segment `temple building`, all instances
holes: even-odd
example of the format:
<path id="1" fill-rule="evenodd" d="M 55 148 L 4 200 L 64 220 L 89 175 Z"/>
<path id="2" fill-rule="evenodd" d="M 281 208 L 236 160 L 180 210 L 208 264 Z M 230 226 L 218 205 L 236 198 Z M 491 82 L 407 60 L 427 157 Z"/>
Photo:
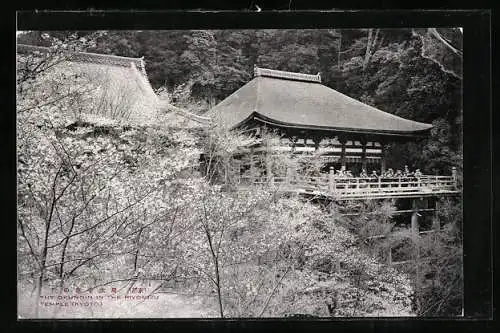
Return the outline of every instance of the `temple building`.
<path id="1" fill-rule="evenodd" d="M 167 96 L 159 96 L 152 87 L 147 76 L 144 58 L 135 58 L 106 54 L 101 54 L 86 52 L 56 52 L 46 47 L 22 44 L 17 44 L 18 72 L 21 72 L 25 62 L 37 63 L 37 59 L 44 53 L 46 56 L 48 69 L 46 74 L 64 78 L 70 92 L 85 88 L 88 92 L 89 104 L 93 107 L 85 112 L 116 120 L 122 120 L 129 124 L 150 125 L 165 124 L 169 126 L 185 127 L 189 128 L 202 126 L 206 123 L 207 119 L 172 105 Z M 74 109 L 69 112 L 74 113 Z"/>
<path id="2" fill-rule="evenodd" d="M 321 155 L 326 167 L 332 166 L 337 169 L 343 166 L 358 173 L 363 168 L 369 171 L 373 170 L 382 171 L 386 168 L 385 164 L 386 144 L 397 141 L 413 140 L 427 136 L 432 125 L 399 117 L 363 103 L 322 84 L 320 74 L 313 75 L 254 67 L 254 78 L 213 108 L 208 113 L 216 122 L 230 129 L 246 129 L 253 130 L 258 134 L 260 129 L 264 127 L 271 130 L 276 130 L 281 136 L 281 148 L 290 146 L 290 150 L 296 153 L 307 151 L 316 151 Z"/>

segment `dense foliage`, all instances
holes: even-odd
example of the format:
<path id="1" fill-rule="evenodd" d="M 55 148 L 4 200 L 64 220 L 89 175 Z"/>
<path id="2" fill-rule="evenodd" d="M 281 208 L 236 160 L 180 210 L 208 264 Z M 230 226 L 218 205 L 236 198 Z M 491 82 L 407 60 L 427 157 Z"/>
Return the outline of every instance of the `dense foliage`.
<path id="1" fill-rule="evenodd" d="M 354 29 L 350 30 L 328 29 L 312 30 L 209 30 L 179 31 L 113 31 L 96 40 L 96 45 L 88 47 L 89 51 L 135 57 L 144 56 L 150 81 L 155 88 L 166 87 L 171 94 L 174 102 L 201 112 L 223 99 L 250 80 L 254 65 L 276 69 L 315 74 L 320 72 L 324 84 L 387 112 L 418 121 L 431 123 L 435 126 L 429 138 L 413 144 L 392 144 L 392 149 L 399 154 L 389 154 L 388 164 L 395 168 L 401 168 L 406 164 L 427 173 L 449 174 L 452 166 L 457 167 L 460 175 L 462 158 L 461 77 L 462 36 L 459 29 Z M 31 32 L 19 37 L 20 42 L 39 44 L 49 43 L 40 38 L 42 32 Z M 66 32 L 52 32 L 54 36 L 64 37 Z M 83 36 L 89 32 L 79 32 Z"/>
<path id="2" fill-rule="evenodd" d="M 419 167 L 426 172 L 448 173 L 452 165 L 461 169 L 461 75 L 454 58 L 450 61 L 428 31 L 368 29 L 353 30 L 125 31 L 94 35 L 84 32 L 69 36 L 66 32 L 51 32 L 52 39 L 39 32 L 26 33 L 18 38 L 19 42 L 51 46 L 53 50 L 46 61 L 19 59 L 18 76 L 18 183 L 19 277 L 35 284 L 39 294 L 43 285 L 63 286 L 84 282 L 89 287 L 112 281 L 157 278 L 193 292 L 201 291 L 212 296 L 220 316 L 281 316 L 301 313 L 322 316 L 344 316 L 434 314 L 456 313 L 461 303 L 460 214 L 449 206 L 441 220 L 449 221 L 446 233 L 428 239 L 418 246 L 441 249 L 432 261 L 439 283 L 448 287 L 427 289 L 416 296 L 420 305 L 416 312 L 412 307 L 413 285 L 405 274 L 385 266 L 373 252 L 359 243 L 374 235 L 387 234 L 391 227 L 391 205 L 370 208 L 379 210 L 378 215 L 346 220 L 333 210 L 329 215 L 313 204 L 296 197 L 280 197 L 270 188 L 254 188 L 248 192 L 237 192 L 216 183 L 231 184 L 230 149 L 242 138 L 214 130 L 201 134 L 167 126 L 138 126 L 97 116 L 89 97 L 93 88 L 89 79 L 49 70 L 68 53 L 80 50 L 145 58 L 149 78 L 155 88 L 166 88 L 174 103 L 201 112 L 229 95 L 249 80 L 254 66 L 321 74 L 324 84 L 388 112 L 419 121 L 432 122 L 435 126 L 429 139 L 413 144 L 393 144 L 390 163 L 396 168 L 406 164 Z M 216 159 L 204 178 L 195 168 L 200 147 L 206 153 L 226 157 Z M 457 45 L 459 31 L 448 30 L 446 36 Z M 212 169 L 220 179 L 210 179 Z"/>

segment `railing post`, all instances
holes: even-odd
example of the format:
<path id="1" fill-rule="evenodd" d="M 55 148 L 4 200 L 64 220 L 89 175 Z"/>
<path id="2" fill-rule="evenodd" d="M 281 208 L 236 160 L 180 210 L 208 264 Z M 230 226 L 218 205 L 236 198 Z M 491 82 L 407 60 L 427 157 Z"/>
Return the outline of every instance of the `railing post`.
<path id="1" fill-rule="evenodd" d="M 382 187 L 381 184 L 381 178 L 379 175 L 378 180 L 378 187 L 380 191 Z"/>
<path id="2" fill-rule="evenodd" d="M 335 186 L 334 181 L 335 183 L 334 175 L 334 171 L 332 166 L 330 166 L 329 171 L 329 179 L 328 177 L 329 189 L 330 193 L 333 193 L 334 191 Z"/>

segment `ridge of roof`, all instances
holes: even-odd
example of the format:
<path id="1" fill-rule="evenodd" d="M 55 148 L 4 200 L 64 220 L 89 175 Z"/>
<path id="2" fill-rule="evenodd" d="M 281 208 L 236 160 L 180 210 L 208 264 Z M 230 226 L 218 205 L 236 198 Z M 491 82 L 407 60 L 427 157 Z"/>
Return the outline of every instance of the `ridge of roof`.
<path id="1" fill-rule="evenodd" d="M 73 61 L 90 63 L 97 64 L 109 65 L 125 67 L 130 67 L 131 63 L 135 65 L 143 75 L 146 75 L 145 68 L 144 57 L 138 58 L 127 57 L 107 54 L 102 54 L 87 52 L 76 52 L 69 57 L 68 60 Z M 49 47 L 39 46 L 24 44 L 17 44 L 17 49 L 19 53 L 25 54 L 31 52 L 37 51 L 42 52 L 49 52 L 51 51 Z"/>
<path id="2" fill-rule="evenodd" d="M 255 64 L 254 69 L 254 78 L 259 76 L 277 78 L 279 79 L 292 80 L 310 82 L 321 83 L 321 77 L 320 73 L 316 74 L 316 75 L 285 71 L 257 67 Z"/>

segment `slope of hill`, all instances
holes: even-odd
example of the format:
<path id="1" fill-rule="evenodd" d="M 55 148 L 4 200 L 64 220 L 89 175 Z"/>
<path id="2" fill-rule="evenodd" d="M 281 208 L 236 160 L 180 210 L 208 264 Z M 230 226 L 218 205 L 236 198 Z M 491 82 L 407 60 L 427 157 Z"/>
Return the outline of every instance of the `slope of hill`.
<path id="1" fill-rule="evenodd" d="M 198 172 L 198 158 L 201 151 L 211 145 L 224 151 L 232 140 L 215 132 L 204 132 L 196 117 L 171 108 L 172 113 L 157 105 L 139 68 L 123 68 L 102 72 L 78 65 L 71 71 L 52 69 L 66 53 L 56 47 L 52 58 L 19 58 L 18 87 L 18 263 L 20 279 L 35 288 L 39 299 L 43 288 L 90 288 L 119 281 L 160 280 L 180 291 L 201 291 L 214 301 L 218 316 L 282 316 L 303 313 L 319 316 L 413 316 L 411 283 L 406 275 L 389 268 L 358 248 L 355 236 L 339 223 L 340 218 L 296 197 L 279 197 L 269 188 L 252 188 L 248 191 L 232 191 L 210 182 Z M 349 32 L 341 45 L 352 55 L 338 66 L 322 58 L 324 48 L 314 48 L 315 58 L 302 44 L 311 40 L 320 45 L 336 35 L 332 32 L 297 34 L 286 32 L 259 31 L 225 32 L 170 32 L 175 39 L 165 41 L 162 33 L 118 33 L 100 43 L 113 47 L 117 35 L 146 50 L 161 47 L 152 43 L 158 38 L 168 44 L 161 56 L 172 62 L 169 71 L 183 71 L 177 75 L 169 75 L 171 87 L 191 80 L 187 104 L 204 99 L 219 99 L 247 78 L 243 65 L 256 60 L 285 69 L 303 64 L 302 71 L 312 71 L 319 56 L 333 74 L 359 73 L 343 79 L 345 87 L 355 87 L 358 94 L 364 89 L 371 94 L 359 97 L 393 107 L 394 113 L 402 115 L 416 105 L 402 102 L 412 93 L 416 100 L 431 93 L 438 106 L 444 110 L 454 103 L 455 81 L 444 79 L 438 67 L 411 68 L 413 60 L 424 61 L 414 48 L 418 41 L 380 42 L 381 48 L 369 55 L 372 59 L 363 65 L 364 31 Z M 414 118 L 441 117 L 444 129 L 459 111 L 453 109 L 444 115 L 417 112 Z M 279 58 L 266 51 L 291 38 L 296 41 Z M 109 86 L 95 81 L 87 73 L 108 74 Z M 451 141 L 440 141 L 444 135 L 439 131 L 434 139 L 442 146 L 453 146 Z M 266 41 L 257 53 L 247 52 L 256 49 L 254 37 Z M 291 54 L 300 54 L 287 62 L 273 63 Z M 158 70 L 162 62 L 149 61 L 145 65 Z M 215 72 L 206 70 L 215 60 L 219 61 Z M 134 90 L 115 88 L 135 82 Z M 214 45 L 214 36 L 223 37 L 226 42 Z M 221 58 L 208 57 L 214 46 Z M 125 71 L 139 81 L 123 80 Z M 133 98 L 132 92 L 145 95 L 144 100 Z M 426 75 L 410 74 L 412 70 L 422 70 Z M 166 56 L 173 52 L 181 53 L 179 58 Z M 226 67 L 230 60 L 238 59 L 231 68 Z M 40 308 L 35 308 L 35 317 L 41 314 Z M 172 50 L 175 41 L 183 41 Z M 446 93 L 437 98 L 440 89 Z"/>

